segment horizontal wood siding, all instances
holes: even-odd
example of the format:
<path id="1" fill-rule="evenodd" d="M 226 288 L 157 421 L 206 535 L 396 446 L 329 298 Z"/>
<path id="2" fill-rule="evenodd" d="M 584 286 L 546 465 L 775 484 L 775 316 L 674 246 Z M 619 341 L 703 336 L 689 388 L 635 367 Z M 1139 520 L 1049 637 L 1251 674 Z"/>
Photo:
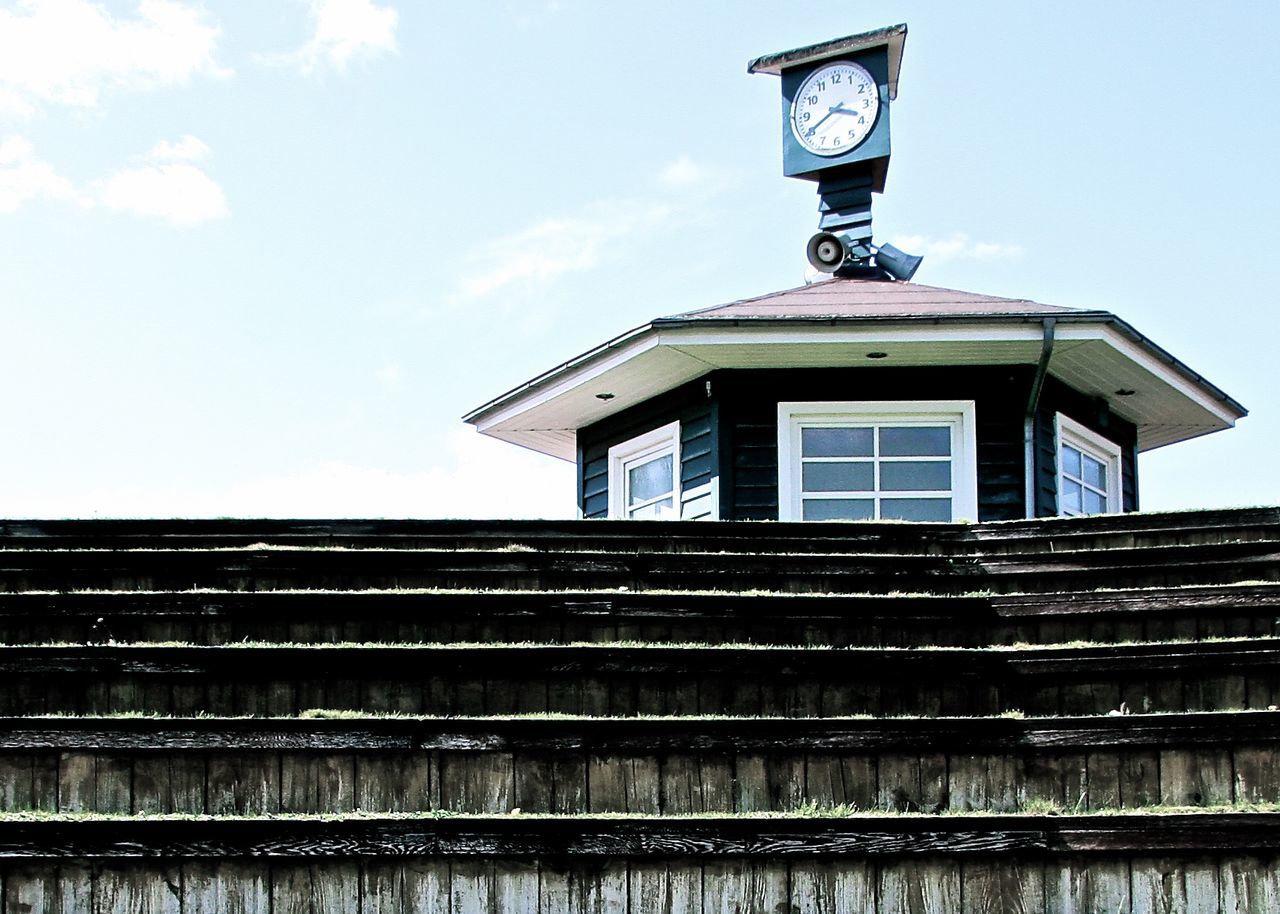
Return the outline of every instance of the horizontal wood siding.
<path id="1" fill-rule="evenodd" d="M 717 372 L 711 377 L 720 394 L 721 424 L 727 434 L 726 448 L 732 465 L 732 497 L 727 500 L 727 517 L 742 520 L 774 520 L 778 519 L 777 406 L 779 402 L 960 399 L 976 401 L 979 520 L 1010 520 L 1024 516 L 1025 494 L 1022 420 L 1032 375 L 1031 366 L 1004 367 L 802 369 Z"/>
<path id="2" fill-rule="evenodd" d="M 674 421 L 680 422 L 681 458 L 681 499 L 683 520 L 715 517 L 713 482 L 719 461 L 714 398 L 708 395 L 705 378 L 689 383 L 578 431 L 578 474 L 579 502 L 584 518 L 603 518 L 608 516 L 608 452 L 611 447 Z"/>
<path id="3" fill-rule="evenodd" d="M 1037 495 L 1036 516 L 1047 517 L 1057 515 L 1057 444 L 1055 434 L 1055 414 L 1061 413 L 1121 447 L 1121 477 L 1122 511 L 1129 512 L 1138 510 L 1137 451 L 1137 427 L 1112 412 L 1104 400 L 1084 395 L 1050 376 L 1045 383 L 1035 420 L 1035 450 L 1037 457 Z"/>

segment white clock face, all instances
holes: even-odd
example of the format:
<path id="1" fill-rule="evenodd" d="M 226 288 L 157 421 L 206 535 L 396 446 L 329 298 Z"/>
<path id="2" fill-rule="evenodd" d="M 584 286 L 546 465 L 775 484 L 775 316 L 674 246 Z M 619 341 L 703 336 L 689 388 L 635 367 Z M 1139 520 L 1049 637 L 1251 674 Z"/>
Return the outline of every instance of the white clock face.
<path id="1" fill-rule="evenodd" d="M 793 135 L 805 149 L 819 156 L 835 156 L 849 152 L 864 141 L 874 126 L 879 106 L 879 94 L 877 84 L 869 72 L 859 64 L 847 61 L 839 61 L 822 66 L 809 75 L 802 84 L 792 104 L 790 122 Z"/>

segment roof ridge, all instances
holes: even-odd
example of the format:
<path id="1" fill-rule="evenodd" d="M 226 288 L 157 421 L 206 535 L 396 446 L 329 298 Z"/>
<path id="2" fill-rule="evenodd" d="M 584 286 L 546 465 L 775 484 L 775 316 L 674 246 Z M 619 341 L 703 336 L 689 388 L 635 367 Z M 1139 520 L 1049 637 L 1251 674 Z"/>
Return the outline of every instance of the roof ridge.
<path id="1" fill-rule="evenodd" d="M 1012 304 L 1025 304 L 1042 308 L 1060 309 L 1066 311 L 1080 310 L 1064 306 L 1048 305 L 1023 297 L 1011 297 L 888 279 L 834 278 L 823 282 L 811 283 L 721 303 L 706 307 L 682 312 L 654 319 L 658 323 L 669 320 L 707 316 L 732 308 L 759 303 L 787 296 L 795 296 L 812 290 L 816 293 L 824 291 L 833 292 L 841 288 L 868 288 L 874 285 L 889 288 L 898 293 L 948 294 L 968 298 Z M 796 302 L 800 307 L 804 302 Z"/>

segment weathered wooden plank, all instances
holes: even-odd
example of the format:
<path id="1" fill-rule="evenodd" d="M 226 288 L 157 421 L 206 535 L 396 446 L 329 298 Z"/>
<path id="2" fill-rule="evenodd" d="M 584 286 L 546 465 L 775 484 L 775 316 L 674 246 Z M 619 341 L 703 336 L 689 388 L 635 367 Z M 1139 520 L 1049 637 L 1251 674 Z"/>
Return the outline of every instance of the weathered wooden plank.
<path id="1" fill-rule="evenodd" d="M 336 813 L 349 812 L 354 809 L 355 783 L 354 756 L 346 753 L 281 753 L 281 812 Z"/>
<path id="2" fill-rule="evenodd" d="M 1046 914 L 1147 914 L 1131 907 L 1130 877 L 1128 862 L 1096 858 L 1073 858 L 1061 861 L 1051 877 L 1046 880 Z"/>
<path id="3" fill-rule="evenodd" d="M 1045 908 L 1045 896 L 1044 863 L 1040 861 L 1024 861 L 1012 859 L 989 861 L 965 862 L 962 871 L 963 901 L 961 911 L 965 914 L 1042 914 Z"/>
<path id="4" fill-rule="evenodd" d="M 506 752 L 460 752 L 447 751 L 439 753 L 440 789 L 440 803 L 442 808 L 461 812 L 499 814 L 508 812 L 513 808 L 514 776 L 514 755 Z"/>
<path id="5" fill-rule="evenodd" d="M 5 812 L 29 810 L 36 808 L 33 792 L 33 764 L 36 757 L 26 753 L 0 753 L 0 810 Z"/>
<path id="6" fill-rule="evenodd" d="M 536 864 L 511 862 L 504 862 L 495 867 L 493 888 L 494 910 L 495 914 L 539 914 L 539 872 Z"/>
<path id="7" fill-rule="evenodd" d="M 450 906 L 450 874 L 448 861 L 412 860 L 374 860 L 365 863 L 363 868 L 361 914 L 448 914 Z"/>
<path id="8" fill-rule="evenodd" d="M 1245 746 L 1236 749 L 1234 753 L 1235 795 L 1237 801 L 1249 803 L 1275 802 L 1280 799 L 1280 755 L 1272 746 Z"/>
<path id="9" fill-rule="evenodd" d="M 71 864 L 57 865 L 48 861 L 5 871 L 3 885 L 3 910 L 8 914 L 83 914 L 92 910 L 92 873 L 88 866 Z"/>
<path id="10" fill-rule="evenodd" d="M 606 866 L 595 866 L 576 870 L 571 873 L 569 913 L 574 914 L 631 914 L 635 910 L 629 906 L 629 872 L 625 863 Z M 543 914 L 548 914 L 558 909 L 543 907 Z"/>
<path id="11" fill-rule="evenodd" d="M 1219 901 L 1218 866 L 1216 862 L 1199 861 L 1174 858 L 1141 858 L 1131 861 L 1132 910 L 1141 914 L 1219 914 Z"/>
<path id="12" fill-rule="evenodd" d="M 678 863 L 638 864 L 630 866 L 628 876 L 629 914 L 703 914 L 702 868 L 692 864 Z"/>
<path id="13" fill-rule="evenodd" d="M 656 814 L 660 811 L 660 780 L 658 759 L 652 756 L 624 757 L 592 755 L 588 762 L 587 778 L 590 812 L 620 812 Z"/>
<path id="14" fill-rule="evenodd" d="M 454 862 L 450 868 L 450 914 L 498 914 L 495 904 L 495 868 L 492 862 L 467 860 Z"/>
<path id="15" fill-rule="evenodd" d="M 559 815 L 567 815 L 576 814 L 589 809 L 587 775 L 587 761 L 580 752 L 555 753 L 551 759 L 551 773 L 553 790 L 550 811 Z"/>
<path id="16" fill-rule="evenodd" d="M 961 910 L 962 896 L 960 867 L 958 863 L 942 860 L 901 860 L 881 866 L 879 888 L 880 914 L 953 914 Z"/>
<path id="17" fill-rule="evenodd" d="M 1273 914 L 1280 909 L 1280 868 L 1275 857 L 1233 856 L 1223 860 L 1219 868 L 1219 907 L 1222 914 Z"/>
<path id="18" fill-rule="evenodd" d="M 1122 760 L 1120 751 L 1096 751 L 1088 754 L 1087 761 L 1088 771 L 1087 780 L 1088 788 L 1087 809 L 1092 810 L 1101 810 L 1118 808 L 1122 805 L 1121 780 L 1121 772 Z"/>
<path id="19" fill-rule="evenodd" d="M 181 876 L 177 868 L 158 869 L 154 866 L 104 867 L 97 872 L 93 893 L 93 914 L 181 914 Z"/>
<path id="20" fill-rule="evenodd" d="M 786 864 L 764 860 L 741 860 L 730 862 L 707 862 L 702 869 L 702 914 L 741 914 L 747 912 L 762 914 L 790 914 L 788 891 L 788 870 Z M 697 905 L 690 905 L 697 911 Z"/>
<path id="21" fill-rule="evenodd" d="M 822 806 L 833 806 L 846 805 L 859 809 L 871 809 L 877 805 L 877 778 L 875 757 L 868 754 L 809 753 L 806 758 L 805 771 L 805 796 L 807 800 Z"/>
<path id="22" fill-rule="evenodd" d="M 62 812 L 91 812 L 97 810 L 96 758 L 94 754 L 89 752 L 65 752 L 60 754 L 58 766 L 58 810 Z"/>
<path id="23" fill-rule="evenodd" d="M 279 756 L 275 753 L 217 753 L 210 756 L 207 762 L 207 812 L 212 815 L 247 815 L 277 813 L 281 811 L 281 773 Z"/>
<path id="24" fill-rule="evenodd" d="M 1119 754 L 1119 781 L 1121 805 L 1125 807 L 1137 807 L 1158 805 L 1160 801 L 1159 753 L 1154 750 L 1137 751 L 1131 750 Z"/>
<path id="25" fill-rule="evenodd" d="M 851 858 L 838 863 L 818 862 L 797 862 L 792 865 L 790 876 L 790 903 L 796 914 L 874 914 L 879 910 L 877 904 L 878 876 L 873 866 Z"/>
<path id="26" fill-rule="evenodd" d="M 553 809 L 555 789 L 555 783 L 552 760 L 541 753 L 517 753 L 514 757 L 514 769 L 513 806 L 527 813 L 550 813 Z"/>
<path id="27" fill-rule="evenodd" d="M 1160 791 L 1163 803 L 1170 805 L 1185 805 L 1192 806 L 1226 804 L 1232 802 L 1234 785 L 1231 756 L 1229 750 L 1211 748 L 1203 750 L 1182 748 L 1162 751 L 1160 755 Z"/>
<path id="28" fill-rule="evenodd" d="M 363 753 L 356 756 L 355 773 L 356 777 L 354 802 L 357 809 L 374 812 L 414 812 L 431 810 L 438 807 L 438 790 L 435 754 L 427 751 L 412 752 Z"/>
<path id="29" fill-rule="evenodd" d="M 205 810 L 205 784 L 207 775 L 204 756 L 197 753 L 141 754 L 133 759 L 133 812 L 138 813 L 163 813 L 202 814 Z"/>
<path id="30" fill-rule="evenodd" d="M 183 867 L 182 896 L 182 914 L 271 914 L 271 881 L 268 867 L 265 863 L 237 860 L 212 862 L 200 861 L 187 862 Z"/>
<path id="31" fill-rule="evenodd" d="M 328 861 L 323 864 L 286 864 L 272 867 L 271 908 L 272 914 L 346 914 L 360 910 L 360 875 L 358 863 L 344 861 Z"/>

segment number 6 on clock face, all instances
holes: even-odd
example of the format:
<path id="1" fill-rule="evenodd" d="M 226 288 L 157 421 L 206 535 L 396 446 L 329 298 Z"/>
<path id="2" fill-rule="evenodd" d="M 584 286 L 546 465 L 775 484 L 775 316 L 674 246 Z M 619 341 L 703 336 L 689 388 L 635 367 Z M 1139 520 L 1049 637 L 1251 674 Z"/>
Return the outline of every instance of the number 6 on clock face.
<path id="1" fill-rule="evenodd" d="M 811 153 L 821 156 L 835 156 L 849 152 L 865 140 L 874 126 L 879 106 L 879 94 L 876 81 L 864 67 L 851 61 L 837 61 L 818 68 L 806 78 L 799 88 L 791 107 L 790 126 L 797 141 Z"/>

